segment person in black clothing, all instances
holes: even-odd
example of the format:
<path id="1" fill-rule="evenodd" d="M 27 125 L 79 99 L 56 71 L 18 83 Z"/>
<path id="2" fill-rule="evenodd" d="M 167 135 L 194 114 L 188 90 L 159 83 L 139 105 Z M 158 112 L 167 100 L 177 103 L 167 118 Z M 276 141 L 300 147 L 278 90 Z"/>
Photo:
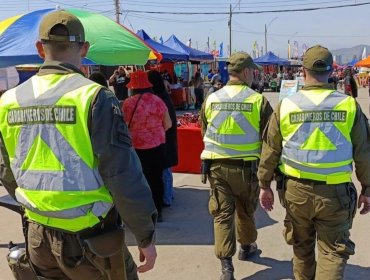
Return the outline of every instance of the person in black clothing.
<path id="1" fill-rule="evenodd" d="M 173 196 L 173 179 L 171 169 L 171 167 L 178 165 L 178 157 L 177 134 L 177 121 L 176 114 L 173 103 L 165 87 L 161 74 L 158 71 L 152 70 L 148 72 L 148 78 L 153 87 L 152 87 L 154 94 L 161 98 L 167 106 L 168 110 L 172 123 L 172 127 L 166 131 L 165 155 L 164 170 L 163 174 L 164 184 L 164 193 L 163 202 L 164 206 L 170 206 L 172 202 Z"/>
<path id="2" fill-rule="evenodd" d="M 114 91 L 116 96 L 119 101 L 121 101 L 125 100 L 128 96 L 128 89 L 126 85 L 130 82 L 130 79 L 129 74 L 126 69 L 122 66 L 119 66 L 117 70 L 115 70 L 113 74 L 109 79 L 109 85 L 114 87 Z"/>
<path id="3" fill-rule="evenodd" d="M 358 94 L 358 92 L 357 85 L 352 73 L 351 69 L 347 68 L 345 71 L 344 84 L 345 94 L 352 96 L 353 98 L 357 98 Z"/>

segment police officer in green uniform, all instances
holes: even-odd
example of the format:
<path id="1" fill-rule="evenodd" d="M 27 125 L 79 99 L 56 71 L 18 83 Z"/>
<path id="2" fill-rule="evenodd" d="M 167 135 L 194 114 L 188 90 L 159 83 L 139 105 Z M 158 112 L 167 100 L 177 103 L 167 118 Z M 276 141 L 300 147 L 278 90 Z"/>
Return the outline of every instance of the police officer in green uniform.
<path id="1" fill-rule="evenodd" d="M 208 96 L 201 111 L 203 140 L 205 147 L 201 155 L 204 164 L 210 165 L 208 176 L 211 187 L 211 193 L 209 201 L 209 210 L 214 219 L 215 249 L 216 256 L 221 260 L 222 270 L 221 280 L 234 280 L 232 258 L 236 251 L 236 235 L 241 246 L 238 257 L 241 260 L 245 260 L 257 250 L 256 240 L 257 232 L 254 219 L 254 215 L 257 205 L 259 190 L 256 173 L 261 151 L 261 133 L 265 127 L 272 112 L 272 108 L 266 98 L 252 90 L 250 86 L 253 80 L 253 72 L 257 67 L 250 56 L 242 51 L 232 55 L 227 62 L 228 72 L 231 80 L 221 89 Z"/>
<path id="2" fill-rule="evenodd" d="M 77 280 L 106 279 L 137 279 L 136 267 L 123 243 L 124 237 L 123 232 L 118 222 L 118 212 L 137 239 L 142 265 L 137 268 L 137 272 L 145 272 L 153 268 L 156 257 L 156 249 L 154 244 L 156 212 L 149 188 L 141 170 L 140 163 L 132 146 L 127 128 L 121 114 L 118 101 L 111 91 L 85 78 L 79 69 L 81 58 L 87 54 L 90 45 L 86 42 L 83 26 L 76 17 L 61 10 L 46 15 L 40 24 L 39 35 L 40 40 L 36 44 L 39 54 L 45 61 L 38 74 L 19 86 L 6 92 L 0 99 L 0 180 L 12 196 L 24 207 L 28 225 L 27 246 L 29 258 L 39 276 L 49 279 L 73 279 Z M 131 274 L 126 277 L 124 261 L 124 256 L 132 260 L 127 261 Z"/>
<path id="3" fill-rule="evenodd" d="M 305 86 L 297 93 L 280 101 L 271 118 L 267 130 L 263 137 L 263 146 L 258 175 L 261 189 L 260 200 L 261 206 L 268 211 L 273 209 L 274 198 L 269 185 L 277 167 L 282 205 L 286 208 L 284 236 L 287 243 L 294 246 L 293 271 L 296 280 L 323 279 L 342 279 L 346 263 L 350 255 L 354 254 L 355 244 L 348 238 L 356 208 L 363 207 L 359 214 L 367 214 L 370 210 L 370 134 L 367 120 L 354 98 L 333 90 L 328 80 L 333 68 L 333 58 L 328 49 L 318 45 L 307 50 L 303 59 Z M 357 177 L 363 187 L 357 203 L 357 193 L 351 181 L 354 161 Z M 318 249 L 318 257 L 315 261 L 315 245 Z"/>

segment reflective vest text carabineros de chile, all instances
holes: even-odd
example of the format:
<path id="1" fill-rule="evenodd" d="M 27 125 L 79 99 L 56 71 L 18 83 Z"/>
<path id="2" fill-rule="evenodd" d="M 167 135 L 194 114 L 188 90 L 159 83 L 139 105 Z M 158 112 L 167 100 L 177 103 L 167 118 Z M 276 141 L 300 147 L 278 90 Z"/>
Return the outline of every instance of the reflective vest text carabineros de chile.
<path id="1" fill-rule="evenodd" d="M 263 98 L 261 94 L 255 92 L 244 85 L 227 85 L 220 90 L 208 96 L 205 106 L 205 114 L 208 124 L 206 132 L 203 140 L 205 147 L 201 155 L 201 159 L 210 159 L 233 158 L 248 160 L 254 160 L 260 157 L 261 149 L 260 126 L 260 115 Z"/>
<path id="2" fill-rule="evenodd" d="M 106 215 L 113 205 L 111 196 L 108 190 L 104 185 L 97 167 L 97 160 L 94 155 L 89 134 L 88 124 L 89 110 L 93 96 L 102 88 L 79 74 L 69 74 L 65 75 L 52 74 L 40 76 L 35 76 L 19 86 L 5 93 L 0 100 L 0 128 L 10 160 L 10 164 L 17 183 L 16 196 L 18 201 L 25 209 L 26 215 L 29 219 L 41 224 L 71 232 L 77 232 L 95 225 Z"/>
<path id="3" fill-rule="evenodd" d="M 321 90 L 303 90 L 292 96 L 283 99 L 280 110 L 280 128 L 283 139 L 283 145 L 281 161 L 279 168 L 284 174 L 298 178 L 302 178 L 326 182 L 328 184 L 337 184 L 351 181 L 353 155 L 352 154 L 353 149 L 350 134 L 354 121 L 356 113 L 356 105 L 355 100 L 351 97 L 335 91 L 323 89 Z"/>

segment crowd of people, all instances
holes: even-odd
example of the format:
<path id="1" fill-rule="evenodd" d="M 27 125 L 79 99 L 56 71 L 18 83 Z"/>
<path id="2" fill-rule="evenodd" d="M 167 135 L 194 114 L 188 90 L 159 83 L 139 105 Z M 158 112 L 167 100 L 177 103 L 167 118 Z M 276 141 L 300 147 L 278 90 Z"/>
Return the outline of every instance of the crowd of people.
<path id="1" fill-rule="evenodd" d="M 45 16 L 40 25 L 39 40 L 36 45 L 39 54 L 44 60 L 39 73 L 20 85 L 4 93 L 0 100 L 0 181 L 12 197 L 20 203 L 24 212 L 26 251 L 11 267 L 15 275 L 26 268 L 37 279 L 85 279 L 136 280 L 139 274 L 153 269 L 157 256 L 155 242 L 156 224 L 163 221 L 162 208 L 173 204 L 173 182 L 171 168 L 177 164 L 176 113 L 166 84 L 172 82 L 167 72 L 137 70 L 131 72 L 121 65 L 107 80 L 102 73 L 94 73 L 87 79 L 79 68 L 89 49 L 82 24 L 76 17 L 63 10 L 58 10 Z M 204 148 L 201 154 L 203 182 L 210 181 L 209 212 L 214 222 L 215 253 L 221 264 L 221 280 L 234 280 L 233 258 L 239 245 L 238 260 L 247 261 L 258 251 L 257 239 L 258 235 L 254 217 L 258 203 L 268 212 L 274 207 L 274 194 L 271 189 L 271 181 L 276 179 L 281 203 L 285 207 L 284 236 L 286 243 L 293 246 L 293 273 L 297 280 L 320 279 L 343 279 L 345 265 L 349 257 L 354 254 L 354 243 L 349 236 L 357 206 L 362 214 L 370 213 L 370 133 L 368 122 L 356 100 L 357 92 L 351 71 L 344 71 L 342 78 L 345 94 L 336 90 L 332 55 L 327 48 L 318 45 L 308 49 L 303 58 L 303 67 L 296 72 L 260 76 L 258 68 L 249 54 L 242 52 L 233 53 L 226 62 L 229 80 L 224 86 L 217 70 L 212 70 L 206 78 L 213 84 L 206 96 L 202 75 L 197 70 L 191 82 L 200 114 Z M 293 79 L 294 75 L 304 78 L 305 83 L 301 91 L 280 101 L 274 112 L 265 96 L 253 89 L 253 84 L 279 79 Z M 123 224 L 130 228 L 137 241 L 141 264 L 137 267 L 124 242 Z M 359 196 L 352 182 L 352 162 L 362 187 Z M 108 89 L 109 85 L 114 87 L 114 93 Z M 315 258 L 315 245 L 319 254 Z"/>

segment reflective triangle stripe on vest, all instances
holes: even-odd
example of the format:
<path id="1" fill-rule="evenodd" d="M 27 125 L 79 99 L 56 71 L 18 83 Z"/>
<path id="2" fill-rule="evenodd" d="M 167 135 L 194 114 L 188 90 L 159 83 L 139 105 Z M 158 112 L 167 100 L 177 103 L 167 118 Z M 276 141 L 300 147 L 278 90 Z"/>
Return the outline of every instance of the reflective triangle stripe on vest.
<path id="1" fill-rule="evenodd" d="M 339 129 L 335 126 L 333 122 L 322 122 L 303 122 L 290 139 L 285 144 L 283 147 L 282 156 L 291 160 L 304 163 L 332 163 L 351 160 L 352 158 L 352 144 L 346 138 Z M 316 105 L 308 98 L 303 94 L 298 94 L 288 97 L 287 98 L 303 111 L 333 111 L 336 106 L 348 96 L 346 96 L 337 92 L 333 92 L 326 97 L 320 104 Z M 340 147 L 340 151 L 331 149 L 323 150 L 302 149 L 302 145 L 304 145 L 308 139 L 318 128 L 336 148 Z"/>
<path id="2" fill-rule="evenodd" d="M 260 141 L 259 131 L 254 128 L 241 111 L 234 111 L 219 111 L 207 128 L 206 137 L 215 141 L 220 144 L 252 144 Z M 234 103 L 245 103 L 245 100 L 252 95 L 253 92 L 249 90 L 245 90 L 232 97 L 225 96 L 226 91 L 222 89 L 212 94 L 217 97 L 220 103 Z M 244 133 L 244 134 L 221 134 L 217 131 L 221 126 L 229 117 L 232 117 L 237 124 Z M 251 107 L 256 105 L 251 103 Z"/>
<path id="3" fill-rule="evenodd" d="M 49 123 L 45 124 L 42 123 L 38 124 L 23 124 L 20 131 L 14 159 L 12 162 L 12 168 L 18 185 L 27 190 L 80 191 L 96 190 L 104 184 L 101 177 L 96 169 L 91 169 L 79 156 L 68 142 L 58 130 L 54 124 Z M 59 82 L 56 89 L 53 87 L 37 97 L 29 92 L 33 85 L 33 81 L 39 77 L 35 77 L 30 79 L 16 89 L 15 95 L 19 106 L 23 108 L 27 107 L 50 106 L 55 105 L 64 94 L 78 89 L 92 83 L 87 79 L 82 79 L 78 73 Z M 22 166 L 26 159 L 34 142 L 37 138 L 41 138 L 44 143 L 49 147 L 62 166 L 67 167 L 60 171 L 38 170 L 22 170 Z"/>

